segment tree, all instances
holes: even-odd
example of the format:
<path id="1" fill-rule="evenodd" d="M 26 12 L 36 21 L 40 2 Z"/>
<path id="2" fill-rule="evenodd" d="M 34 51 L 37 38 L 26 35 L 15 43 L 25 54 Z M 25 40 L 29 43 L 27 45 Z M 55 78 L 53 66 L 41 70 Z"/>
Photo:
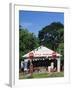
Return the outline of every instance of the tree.
<path id="1" fill-rule="evenodd" d="M 40 44 L 44 44 L 43 45 L 48 47 L 51 48 L 51 49 L 56 51 L 59 45 L 59 43 L 63 42 L 64 40 L 63 41 L 64 33 L 63 35 L 64 29 L 62 28 L 64 28 L 63 24 L 62 24 L 59 22 L 54 22 L 50 24 L 51 25 L 46 26 L 41 30 L 39 31 L 39 35 L 38 35 L 40 42 Z"/>
<path id="2" fill-rule="evenodd" d="M 32 50 L 38 47 L 39 46 L 37 37 L 32 33 L 31 33 L 26 29 L 25 29 L 21 26 L 19 26 L 19 57 L 20 61 L 23 60 L 22 56 Z"/>
<path id="3" fill-rule="evenodd" d="M 43 28 L 41 28 L 43 29 L 39 31 L 39 35 L 38 36 L 40 41 L 39 42 L 41 46 L 41 44 L 61 54 L 62 55 L 61 60 L 61 67 L 65 66 L 64 65 L 64 28 L 63 24 L 62 24 L 59 22 L 55 22 L 51 23 L 51 24 L 46 26 Z"/>

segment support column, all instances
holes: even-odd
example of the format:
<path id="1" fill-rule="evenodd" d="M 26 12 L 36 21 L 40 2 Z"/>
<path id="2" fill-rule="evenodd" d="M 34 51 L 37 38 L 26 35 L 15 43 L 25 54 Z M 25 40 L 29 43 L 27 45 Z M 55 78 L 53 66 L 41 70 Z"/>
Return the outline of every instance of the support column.
<path id="1" fill-rule="evenodd" d="M 24 71 L 27 71 L 28 67 L 27 69 L 28 59 L 25 59 L 24 62 Z"/>
<path id="2" fill-rule="evenodd" d="M 30 74 L 32 78 L 33 72 L 33 67 L 32 60 L 30 60 Z"/>
<path id="3" fill-rule="evenodd" d="M 54 66 L 54 63 L 52 61 L 51 63 L 51 67 L 53 70 Z"/>
<path id="4" fill-rule="evenodd" d="M 58 58 L 57 61 L 57 72 L 60 72 L 60 58 Z"/>

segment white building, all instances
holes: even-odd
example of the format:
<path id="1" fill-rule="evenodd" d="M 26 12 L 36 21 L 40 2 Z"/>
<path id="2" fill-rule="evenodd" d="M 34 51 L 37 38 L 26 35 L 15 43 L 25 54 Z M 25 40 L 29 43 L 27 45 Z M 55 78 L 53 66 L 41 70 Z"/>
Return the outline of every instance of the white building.
<path id="1" fill-rule="evenodd" d="M 60 72 L 60 61 L 61 55 L 58 53 L 46 47 L 42 46 L 39 47 L 26 54 L 22 56 L 24 59 L 25 60 L 26 58 L 26 61 L 31 59 L 29 59 L 31 53 L 32 55 L 33 53 L 33 60 L 32 58 L 33 61 L 38 60 L 43 60 L 47 59 L 52 60 L 55 58 L 57 61 L 57 72 Z M 53 70 L 54 64 L 54 62 L 51 62 L 51 67 Z M 26 67 L 25 66 L 25 68 L 26 68 Z"/>

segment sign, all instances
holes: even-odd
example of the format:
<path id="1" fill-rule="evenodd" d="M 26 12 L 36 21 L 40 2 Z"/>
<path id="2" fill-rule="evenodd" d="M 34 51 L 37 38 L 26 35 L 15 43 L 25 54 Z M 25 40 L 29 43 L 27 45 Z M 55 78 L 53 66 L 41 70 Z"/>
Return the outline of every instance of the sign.
<path id="1" fill-rule="evenodd" d="M 33 59 L 34 55 L 32 52 L 30 53 L 29 54 L 29 58 L 32 59 Z"/>
<path id="2" fill-rule="evenodd" d="M 55 59 L 56 59 L 57 55 L 56 57 L 56 52 L 53 52 L 52 54 L 52 58 Z"/>

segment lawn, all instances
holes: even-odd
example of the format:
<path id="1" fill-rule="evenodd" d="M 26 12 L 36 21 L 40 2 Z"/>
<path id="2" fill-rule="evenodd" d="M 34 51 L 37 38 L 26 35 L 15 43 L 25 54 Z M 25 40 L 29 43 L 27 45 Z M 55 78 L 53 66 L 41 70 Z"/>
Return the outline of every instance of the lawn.
<path id="1" fill-rule="evenodd" d="M 33 74 L 32 78 L 30 75 L 24 75 L 24 73 L 19 73 L 19 79 L 23 79 L 36 78 L 43 78 L 56 77 L 64 77 L 64 72 L 52 72 L 50 73 L 33 73 Z"/>

